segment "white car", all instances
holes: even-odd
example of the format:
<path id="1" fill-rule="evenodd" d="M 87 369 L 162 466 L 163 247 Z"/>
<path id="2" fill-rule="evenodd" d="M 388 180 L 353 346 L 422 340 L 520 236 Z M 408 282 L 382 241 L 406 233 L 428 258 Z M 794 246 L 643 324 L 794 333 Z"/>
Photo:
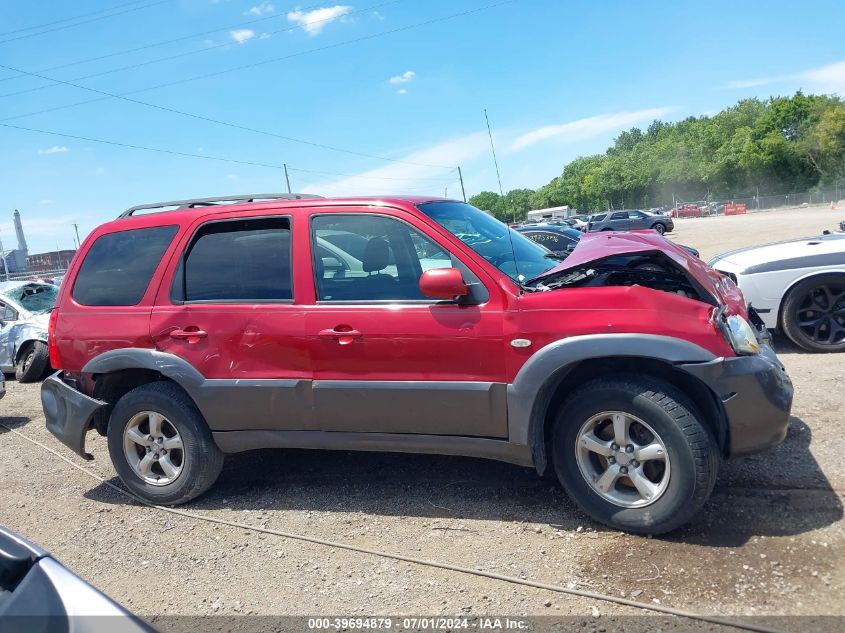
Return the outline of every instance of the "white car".
<path id="1" fill-rule="evenodd" d="M 780 330 L 797 345 L 808 351 L 821 352 L 845 351 L 845 232 L 837 232 L 815 237 L 745 248 L 720 255 L 709 261 L 710 266 L 732 278 L 741 289 L 747 301 L 756 311 L 768 329 Z"/>
<path id="2" fill-rule="evenodd" d="M 36 281 L 0 282 L 0 371 L 14 374 L 19 382 L 30 382 L 38 380 L 45 372 L 49 365 L 48 346 L 48 329 L 49 315 L 57 297 L 58 289 L 57 285 Z"/>

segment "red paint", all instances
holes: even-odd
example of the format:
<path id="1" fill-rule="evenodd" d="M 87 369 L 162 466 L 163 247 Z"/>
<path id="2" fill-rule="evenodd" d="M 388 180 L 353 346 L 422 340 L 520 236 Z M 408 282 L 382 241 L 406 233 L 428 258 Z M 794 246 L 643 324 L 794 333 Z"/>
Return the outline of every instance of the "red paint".
<path id="1" fill-rule="evenodd" d="M 208 207 L 130 217 L 102 225 L 87 238 L 71 264 L 51 321 L 51 352 L 64 370 L 78 372 L 91 358 L 108 350 L 129 347 L 153 348 L 185 358 L 207 378 L 283 378 L 385 380 L 440 380 L 510 382 L 531 354 L 555 340 L 577 335 L 625 332 L 659 334 L 689 340 L 723 357 L 734 354 L 712 321 L 714 307 L 683 297 L 638 286 L 572 289 L 523 294 L 510 279 L 414 207 L 428 198 L 360 198 L 343 200 L 303 200 Z M 491 295 L 484 305 L 415 303 L 397 304 L 362 304 L 316 303 L 308 220 L 314 213 L 377 212 L 404 220 L 454 254 L 476 274 Z M 207 221 L 277 214 L 291 217 L 294 300 L 290 303 L 264 304 L 173 304 L 170 299 L 171 281 L 183 251 L 197 227 Z M 86 307 L 77 304 L 70 295 L 79 266 L 97 237 L 119 230 L 176 224 L 180 229 L 160 263 L 141 302 L 131 307 Z M 662 250 L 735 313 L 746 313 L 741 293 L 730 281 L 652 231 L 626 234 L 586 234 L 565 267 L 620 252 Z M 512 348 L 512 338 L 527 338 L 533 343 L 527 348 Z"/>

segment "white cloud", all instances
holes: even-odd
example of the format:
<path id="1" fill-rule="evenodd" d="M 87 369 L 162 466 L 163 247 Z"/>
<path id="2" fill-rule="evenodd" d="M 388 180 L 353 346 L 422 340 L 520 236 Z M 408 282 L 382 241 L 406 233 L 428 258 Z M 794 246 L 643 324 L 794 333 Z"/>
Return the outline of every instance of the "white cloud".
<path id="1" fill-rule="evenodd" d="M 44 155 L 49 155 L 53 154 L 66 153 L 71 149 L 65 146 L 59 146 L 55 145 L 49 148 L 38 150 L 38 153 Z"/>
<path id="2" fill-rule="evenodd" d="M 510 150 L 514 151 L 521 150 L 540 142 L 552 139 L 565 143 L 573 143 L 581 141 L 609 132 L 622 129 L 640 122 L 647 121 L 664 116 L 674 108 L 662 107 L 635 111 L 621 112 L 594 116 L 562 124 L 544 126 L 519 135 L 510 145 Z"/>
<path id="3" fill-rule="evenodd" d="M 814 83 L 825 93 L 837 93 L 845 96 L 845 60 L 807 71 L 803 74 L 802 78 Z"/>
<path id="4" fill-rule="evenodd" d="M 396 91 L 398 95 L 403 95 L 407 94 L 407 89 L 403 88 L 401 88 Z"/>
<path id="5" fill-rule="evenodd" d="M 430 147 L 418 150 L 403 157 L 399 160 L 420 164 L 392 163 L 354 175 L 342 177 L 332 180 L 313 182 L 297 190 L 331 196 L 368 195 L 383 193 L 431 195 L 441 196 L 445 185 L 459 191 L 459 185 L 456 181 L 457 176 L 453 170 L 450 174 L 449 168 L 428 167 L 423 165 L 464 165 L 490 151 L 486 130 L 447 140 Z"/>
<path id="6" fill-rule="evenodd" d="M 836 93 L 845 95 L 845 60 L 794 74 L 777 75 L 743 80 L 734 80 L 723 85 L 722 89 L 742 89 L 758 87 L 777 83 L 792 82 L 803 82 L 805 88 L 815 91 L 826 93 Z"/>
<path id="7" fill-rule="evenodd" d="M 388 79 L 391 84 L 398 84 L 405 83 L 409 82 L 415 78 L 416 74 L 413 70 L 409 70 L 399 75 L 393 76 Z"/>
<path id="8" fill-rule="evenodd" d="M 274 5 L 268 2 L 262 2 L 259 4 L 251 7 L 251 8 L 244 12 L 244 15 L 261 16 L 268 15 L 274 13 L 275 9 Z"/>
<path id="9" fill-rule="evenodd" d="M 339 19 L 343 19 L 344 16 L 351 12 L 352 7 L 345 5 L 337 5 L 332 7 L 326 7 L 308 11 L 304 11 L 298 8 L 292 11 L 287 14 L 287 19 L 303 28 L 309 35 L 314 36 L 318 35 L 327 25 Z"/>
<path id="10" fill-rule="evenodd" d="M 250 29 L 238 29 L 230 32 L 231 39 L 240 44 L 242 44 L 246 42 L 255 37 L 255 32 Z"/>

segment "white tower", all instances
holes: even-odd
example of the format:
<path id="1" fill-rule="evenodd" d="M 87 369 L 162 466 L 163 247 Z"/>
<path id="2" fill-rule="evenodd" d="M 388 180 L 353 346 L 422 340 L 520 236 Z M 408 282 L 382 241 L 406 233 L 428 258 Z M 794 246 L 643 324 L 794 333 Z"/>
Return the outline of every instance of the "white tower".
<path id="1" fill-rule="evenodd" d="M 18 246 L 19 250 L 23 251 L 25 257 L 26 256 L 28 249 L 25 237 L 22 226 L 20 213 L 16 208 L 13 215 L 14 221 L 17 238 Z"/>

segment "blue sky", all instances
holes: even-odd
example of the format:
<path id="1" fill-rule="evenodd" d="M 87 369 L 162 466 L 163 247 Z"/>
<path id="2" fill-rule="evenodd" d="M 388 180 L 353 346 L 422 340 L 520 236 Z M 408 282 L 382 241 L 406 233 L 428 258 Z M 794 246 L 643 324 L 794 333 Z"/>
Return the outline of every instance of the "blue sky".
<path id="1" fill-rule="evenodd" d="M 461 195 L 454 167 L 462 165 L 468 195 L 498 188 L 482 111 L 491 116 L 504 189 L 544 185 L 575 156 L 603 151 L 621 130 L 659 118 L 671 120 L 715 112 L 743 97 L 790 94 L 800 87 L 806 91 L 845 94 L 845 49 L 837 25 L 845 24 L 845 2 L 819 1 L 799 10 L 793 2 L 570 2 L 546 0 L 333 0 L 311 4 L 271 0 L 89 0 L 81 4 L 52 0 L 35 3 L 3 2 L 0 6 L 0 65 L 101 91 L 93 92 L 0 68 L 0 124 L 243 162 L 228 162 L 171 155 L 0 126 L 0 236 L 8 248 L 13 241 L 12 210 L 20 208 L 31 252 L 72 247 L 72 223 L 78 222 L 81 235 L 132 205 L 151 201 L 234 193 L 286 190 L 280 164 L 289 164 L 293 190 L 333 195 L 397 193 Z M 173 110 L 263 131 L 259 133 L 178 114 Z M 109 97 L 101 93 L 120 95 L 149 105 Z"/>

